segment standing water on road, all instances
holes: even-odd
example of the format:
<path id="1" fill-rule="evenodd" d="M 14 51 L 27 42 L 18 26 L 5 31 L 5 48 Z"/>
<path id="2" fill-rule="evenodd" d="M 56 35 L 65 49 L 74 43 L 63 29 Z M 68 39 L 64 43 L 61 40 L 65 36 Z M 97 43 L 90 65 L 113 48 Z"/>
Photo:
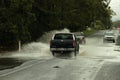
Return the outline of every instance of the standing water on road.
<path id="1" fill-rule="evenodd" d="M 71 32 L 67 29 L 62 29 L 64 30 L 55 30 L 48 32 L 46 32 L 40 39 L 39 38 L 37 42 L 33 42 L 26 45 L 22 46 L 22 48 L 20 52 L 16 51 L 18 52 L 13 52 L 11 56 L 10 54 L 10 57 L 18 57 L 23 58 L 21 57 L 26 58 L 24 57 L 29 58 L 38 58 L 42 56 L 42 57 L 51 56 L 49 49 L 49 42 L 51 38 L 54 33 L 65 32 L 63 33 L 67 33 Z"/>
<path id="2" fill-rule="evenodd" d="M 43 58 L 46 59 L 46 58 L 48 59 L 52 57 L 49 50 L 49 42 L 53 34 L 55 33 L 62 32 L 67 33 L 71 32 L 67 29 L 65 29 L 58 31 L 59 30 L 49 31 L 51 32 L 46 32 L 37 42 L 33 42 L 26 45 L 23 45 L 21 51 L 11 52 L 9 52 L 5 54 L 0 56 L 0 70 L 9 69 L 9 68 L 13 68 L 20 65 L 26 61 L 30 59 L 37 59 L 41 58 L 39 59 Z"/>

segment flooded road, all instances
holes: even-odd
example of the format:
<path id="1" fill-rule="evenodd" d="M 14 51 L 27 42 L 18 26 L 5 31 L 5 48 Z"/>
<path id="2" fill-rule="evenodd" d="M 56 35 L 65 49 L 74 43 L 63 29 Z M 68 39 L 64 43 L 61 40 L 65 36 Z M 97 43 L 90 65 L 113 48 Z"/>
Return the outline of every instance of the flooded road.
<path id="1" fill-rule="evenodd" d="M 68 29 L 64 29 L 62 30 L 57 30 L 51 31 L 47 33 L 47 31 L 40 39 L 39 38 L 37 42 L 32 42 L 28 44 L 26 44 L 21 47 L 21 51 L 19 52 L 20 51 L 8 52 L 4 53 L 0 53 L 0 70 L 3 70 L 13 68 L 21 65 L 25 62 L 32 60 L 40 59 L 41 60 L 46 59 L 44 60 L 53 58 L 52 54 L 50 53 L 49 46 L 49 42 L 53 34 L 57 32 L 65 32 L 69 33 L 70 31 Z"/>
<path id="2" fill-rule="evenodd" d="M 10 69 L 21 65 L 21 64 L 25 62 L 24 60 L 20 60 L 16 58 L 0 58 L 0 70 Z"/>
<path id="3" fill-rule="evenodd" d="M 42 80 L 120 80 L 119 73 L 120 75 L 120 52 L 114 50 L 115 43 L 109 42 L 103 43 L 103 35 L 104 31 L 100 31 L 86 38 L 86 44 L 81 44 L 80 47 L 80 51 L 76 58 L 70 54 L 57 54 L 56 57 L 53 57 L 51 53 L 49 51 L 49 46 L 46 42 L 46 44 L 39 42 L 29 44 L 25 46 L 25 49 L 19 53 L 15 52 L 10 55 L 9 56 L 10 59 L 7 59 L 6 62 L 13 64 L 17 64 L 17 67 L 0 71 L 0 80 Z M 4 62 L 6 60 L 4 59 L 0 60 Z"/>

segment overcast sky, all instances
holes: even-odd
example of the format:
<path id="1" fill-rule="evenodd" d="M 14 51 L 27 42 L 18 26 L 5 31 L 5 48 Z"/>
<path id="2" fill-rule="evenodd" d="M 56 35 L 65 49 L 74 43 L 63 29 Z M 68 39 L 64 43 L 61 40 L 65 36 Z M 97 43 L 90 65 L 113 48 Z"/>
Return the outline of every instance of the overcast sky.
<path id="1" fill-rule="evenodd" d="M 111 1 L 110 5 L 112 10 L 117 14 L 112 17 L 112 19 L 113 21 L 120 20 L 120 0 L 111 0 Z"/>

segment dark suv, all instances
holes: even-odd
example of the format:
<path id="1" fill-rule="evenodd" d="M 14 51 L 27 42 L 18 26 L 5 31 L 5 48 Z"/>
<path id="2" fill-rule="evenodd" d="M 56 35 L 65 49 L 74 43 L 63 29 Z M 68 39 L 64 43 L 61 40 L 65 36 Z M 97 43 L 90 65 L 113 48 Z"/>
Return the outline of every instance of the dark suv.
<path id="1" fill-rule="evenodd" d="M 53 55 L 53 57 L 55 53 L 59 53 L 68 52 L 74 52 L 75 57 L 78 50 L 79 52 L 79 42 L 76 37 L 75 34 L 71 33 L 57 33 L 55 34 L 54 34 L 50 42 L 50 51 L 51 51 Z"/>

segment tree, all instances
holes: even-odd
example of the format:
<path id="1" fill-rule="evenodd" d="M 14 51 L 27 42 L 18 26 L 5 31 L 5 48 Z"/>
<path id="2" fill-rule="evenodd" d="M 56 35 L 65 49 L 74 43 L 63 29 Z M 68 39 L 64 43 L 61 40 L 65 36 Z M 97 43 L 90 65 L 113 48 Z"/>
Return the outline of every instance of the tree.
<path id="1" fill-rule="evenodd" d="M 106 27 L 104 28 L 109 28 L 111 25 L 111 16 L 113 13 L 108 4 L 109 4 L 111 0 L 1 0 L 0 3 L 0 45 L 3 46 L 13 45 L 17 45 L 18 40 L 22 40 L 22 44 L 26 43 L 30 41 L 35 41 L 43 34 L 48 31 L 56 29 L 60 29 L 67 28 L 74 32 L 75 31 L 79 31 L 86 30 L 87 26 L 94 28 L 94 25 L 91 24 L 96 24 L 97 21 L 104 26 Z"/>
<path id="2" fill-rule="evenodd" d="M 18 40 L 20 40 L 24 43 L 28 42 L 29 41 L 31 36 L 29 30 L 29 26 L 30 24 L 33 20 L 34 14 L 31 13 L 32 5 L 32 0 L 9 0 L 7 3 L 7 0 L 2 0 L 0 3 L 1 4 L 0 9 L 0 28 L 1 34 L 0 32 L 1 37 L 0 41 L 1 46 L 8 46 L 17 45 Z"/>

